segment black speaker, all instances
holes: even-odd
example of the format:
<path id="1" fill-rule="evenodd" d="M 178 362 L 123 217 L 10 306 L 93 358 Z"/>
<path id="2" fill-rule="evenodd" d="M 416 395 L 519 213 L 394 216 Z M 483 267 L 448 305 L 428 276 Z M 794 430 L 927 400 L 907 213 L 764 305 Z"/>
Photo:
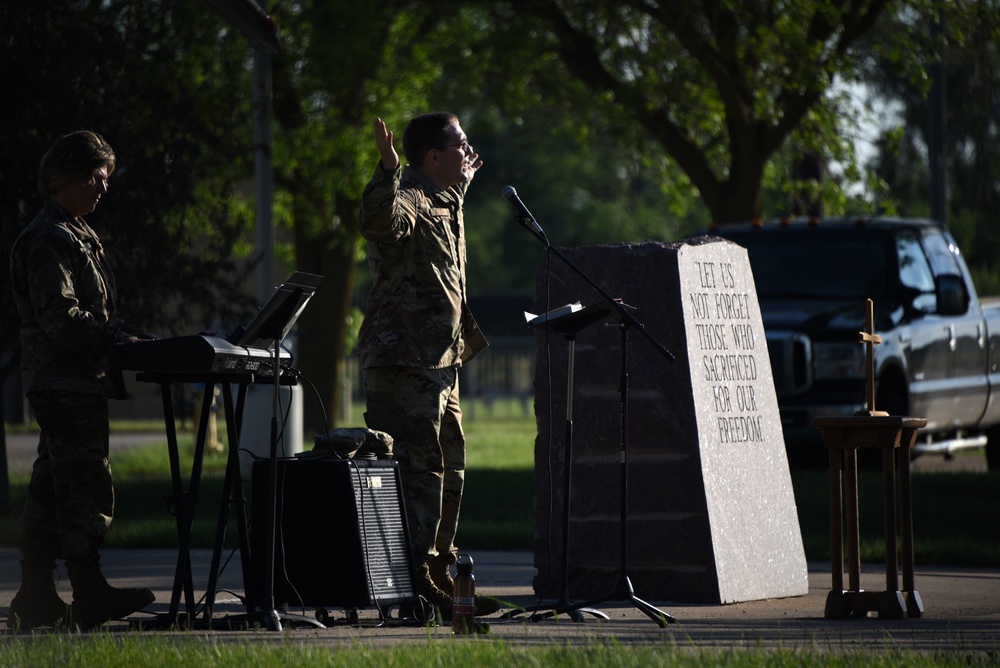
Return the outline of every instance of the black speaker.
<path id="1" fill-rule="evenodd" d="M 374 605 L 381 608 L 415 597 L 409 540 L 397 463 L 391 460 L 337 459 L 317 456 L 277 460 L 276 469 L 274 568 L 273 592 L 276 609 L 303 607 L 361 609 Z M 265 593 L 267 534 L 267 516 L 273 505 L 268 493 L 270 460 L 255 461 L 252 470 L 251 548 L 256 597 Z"/>

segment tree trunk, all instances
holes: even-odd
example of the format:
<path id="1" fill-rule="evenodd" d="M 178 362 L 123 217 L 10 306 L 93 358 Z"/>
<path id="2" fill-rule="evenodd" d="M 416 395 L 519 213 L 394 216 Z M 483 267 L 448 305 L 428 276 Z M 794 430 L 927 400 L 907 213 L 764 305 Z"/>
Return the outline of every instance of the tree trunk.
<path id="1" fill-rule="evenodd" d="M 335 427 L 338 419 L 338 409 L 343 400 L 341 383 L 347 320 L 351 307 L 356 265 L 356 240 L 353 232 L 341 227 L 318 238 L 305 232 L 310 225 L 297 225 L 295 236 L 295 252 L 299 270 L 322 275 L 324 279 L 298 321 L 298 347 L 295 365 L 316 391 L 315 395 L 307 382 L 303 388 L 303 426 L 307 442 L 311 433 L 323 433 Z M 354 206 L 350 203 L 339 203 L 348 215 L 353 215 Z"/>
<path id="2" fill-rule="evenodd" d="M 761 181 L 749 178 L 745 178 L 737 182 L 730 181 L 719 184 L 714 188 L 719 195 L 715 197 L 706 197 L 705 201 L 711 212 L 714 223 L 721 225 L 743 222 L 750 222 L 761 216 L 762 206 L 762 194 Z"/>

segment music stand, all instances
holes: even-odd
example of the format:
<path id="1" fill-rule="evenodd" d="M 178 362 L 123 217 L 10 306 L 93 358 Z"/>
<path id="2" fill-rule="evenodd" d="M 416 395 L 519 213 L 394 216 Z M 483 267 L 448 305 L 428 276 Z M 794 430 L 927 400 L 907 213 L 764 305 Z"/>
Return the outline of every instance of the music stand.
<path id="1" fill-rule="evenodd" d="M 570 602 L 568 591 L 569 569 L 569 540 L 572 456 L 573 444 L 573 412 L 575 340 L 579 331 L 604 319 L 614 309 L 608 302 L 601 303 L 559 314 L 562 309 L 556 309 L 531 320 L 526 323 L 536 329 L 545 328 L 565 335 L 567 342 L 567 384 L 564 456 L 562 539 L 561 552 L 562 566 L 560 595 L 554 604 L 542 604 L 514 610 L 504 614 L 502 619 L 509 619 L 521 614 L 532 612 L 530 619 L 534 620 L 539 612 L 566 608 L 572 621 L 583 622 L 585 617 L 580 613 L 586 612 L 603 619 L 610 619 L 604 612 L 588 607 L 574 607 Z"/>
<path id="2" fill-rule="evenodd" d="M 275 292 L 247 327 L 240 332 L 233 343 L 242 347 L 267 349 L 275 341 L 282 341 L 289 332 L 322 280 L 322 276 L 295 271 L 286 281 L 277 287 Z"/>
<path id="3" fill-rule="evenodd" d="M 610 600 L 621 600 L 628 601 L 664 628 L 670 623 L 675 623 L 675 618 L 636 596 L 628 574 L 627 545 L 627 464 L 628 418 L 627 405 L 628 401 L 627 340 L 630 324 L 624 320 L 619 325 L 621 333 L 621 380 L 620 389 L 621 423 L 620 488 L 620 571 L 618 580 L 613 590 L 609 594 L 576 604 L 570 604 L 554 609 L 543 617 L 557 615 L 563 613 L 571 613 L 575 610 L 585 609 Z"/>
<path id="4" fill-rule="evenodd" d="M 627 358 L 627 335 L 630 328 L 635 327 L 663 356 L 672 361 L 676 358 L 668 349 L 658 342 L 628 310 L 626 305 L 619 299 L 615 299 L 560 251 L 551 244 L 538 223 L 526 211 L 516 216 L 517 222 L 530 232 L 549 252 L 557 257 L 602 296 L 608 305 L 620 314 L 621 346 L 621 382 L 620 386 L 621 408 L 620 473 L 621 494 L 620 507 L 620 567 L 619 578 L 614 589 L 606 595 L 581 603 L 561 606 L 541 616 L 548 617 L 584 609 L 611 600 L 628 601 L 664 628 L 670 623 L 676 622 L 675 618 L 636 596 L 628 574 L 627 549 L 627 453 L 628 414 L 627 409 L 628 387 Z"/>
<path id="5" fill-rule="evenodd" d="M 269 470 L 267 497 L 271 505 L 266 520 L 266 544 L 264 589 L 261 600 L 264 626 L 269 630 L 281 631 L 281 618 L 325 627 L 317 620 L 301 615 L 277 611 L 274 602 L 274 556 L 276 537 L 277 458 L 278 422 L 280 411 L 280 346 L 322 280 L 321 276 L 295 271 L 291 277 L 279 286 L 251 324 L 242 332 L 236 343 L 244 347 L 263 348 L 272 347 L 273 396 L 270 432 Z"/>

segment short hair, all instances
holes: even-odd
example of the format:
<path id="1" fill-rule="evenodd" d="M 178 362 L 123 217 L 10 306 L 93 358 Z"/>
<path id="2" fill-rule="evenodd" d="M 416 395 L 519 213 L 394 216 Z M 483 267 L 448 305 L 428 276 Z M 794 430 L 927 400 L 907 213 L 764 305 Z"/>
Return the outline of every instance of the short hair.
<path id="1" fill-rule="evenodd" d="M 38 185 L 42 193 L 47 196 L 52 196 L 63 186 L 76 180 L 90 178 L 100 167 L 107 167 L 109 176 L 114 170 L 116 163 L 115 153 L 110 146 L 99 134 L 84 129 L 60 137 L 41 158 Z"/>
<path id="2" fill-rule="evenodd" d="M 404 128 L 403 139 L 403 148 L 404 154 L 409 164 L 418 168 L 422 166 L 428 150 L 442 146 L 449 139 L 445 131 L 449 125 L 459 125 L 459 119 L 455 114 L 447 112 L 432 112 L 412 118 Z"/>

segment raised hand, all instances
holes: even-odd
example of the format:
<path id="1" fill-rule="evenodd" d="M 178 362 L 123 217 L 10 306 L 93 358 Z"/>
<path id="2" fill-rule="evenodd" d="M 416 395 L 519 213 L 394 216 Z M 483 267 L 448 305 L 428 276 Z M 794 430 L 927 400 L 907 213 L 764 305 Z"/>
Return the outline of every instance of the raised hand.
<path id="1" fill-rule="evenodd" d="M 381 118 L 376 118 L 374 124 L 375 137 L 378 148 L 383 169 L 390 172 L 395 170 L 399 164 L 399 158 L 393 146 L 393 133 L 388 130 Z"/>

